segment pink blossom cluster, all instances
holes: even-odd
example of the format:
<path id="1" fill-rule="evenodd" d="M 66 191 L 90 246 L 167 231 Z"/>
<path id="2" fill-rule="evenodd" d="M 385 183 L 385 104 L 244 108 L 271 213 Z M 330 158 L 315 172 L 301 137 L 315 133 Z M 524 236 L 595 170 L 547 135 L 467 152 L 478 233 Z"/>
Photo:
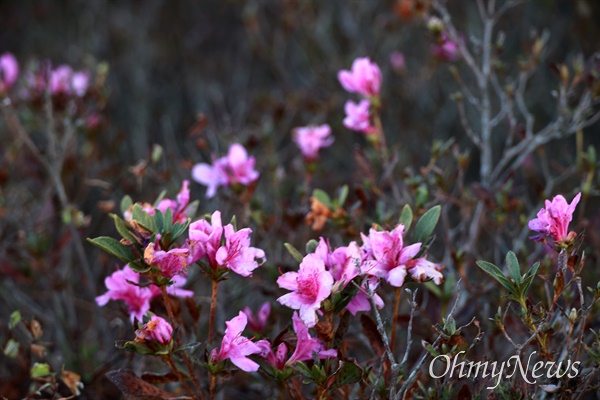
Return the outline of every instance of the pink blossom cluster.
<path id="1" fill-rule="evenodd" d="M 0 94 L 7 92 L 13 86 L 17 79 L 19 74 L 19 66 L 17 61 L 13 54 L 9 53 L 5 53 L 0 56 Z"/>
<path id="2" fill-rule="evenodd" d="M 260 266 L 266 260 L 265 252 L 261 249 L 250 246 L 250 235 L 253 231 L 249 228 L 244 228 L 236 231 L 231 223 L 223 226 L 220 211 L 216 211 L 212 214 L 210 223 L 203 219 L 191 223 L 189 227 L 189 240 L 187 244 L 191 250 L 188 265 L 205 258 L 211 269 L 226 268 L 242 276 L 247 277 L 252 275 L 252 271 Z"/>
<path id="3" fill-rule="evenodd" d="M 278 345 L 274 351 L 271 343 L 265 339 L 253 342 L 242 334 L 248 323 L 248 317 L 246 312 L 240 312 L 237 316 L 226 322 L 227 327 L 220 347 L 212 350 L 209 357 L 210 363 L 214 365 L 228 359 L 236 366 L 245 372 L 253 372 L 259 369 L 259 364 L 247 357 L 254 354 L 265 360 L 269 365 L 278 370 L 283 370 L 299 361 L 313 360 L 315 354 L 321 359 L 337 356 L 337 351 L 333 349 L 326 349 L 325 345 L 319 339 L 311 337 L 308 328 L 295 312 L 292 318 L 292 325 L 297 337 L 297 342 L 292 354 L 288 357 L 290 349 L 287 344 L 283 342 Z"/>
<path id="4" fill-rule="evenodd" d="M 371 121 L 371 109 L 374 101 L 378 101 L 380 93 L 382 79 L 381 72 L 377 64 L 373 63 L 369 58 L 356 58 L 353 63 L 351 70 L 342 70 L 338 72 L 338 79 L 344 89 L 351 93 L 357 93 L 364 98 L 357 103 L 351 100 L 347 101 L 344 108 L 346 115 L 343 122 L 346 128 L 367 134 L 371 134 L 377 132 Z"/>
<path id="5" fill-rule="evenodd" d="M 85 71 L 76 71 L 69 65 L 63 64 L 49 70 L 42 68 L 36 72 L 29 72 L 26 77 L 29 90 L 35 93 L 41 93 L 48 89 L 53 96 L 70 96 L 83 97 L 87 92 L 89 86 L 90 80 L 89 72 Z"/>
<path id="6" fill-rule="evenodd" d="M 355 241 L 346 246 L 340 247 L 332 251 L 325 239 L 321 238 L 315 252 L 305 256 L 297 271 L 286 272 L 279 277 L 277 282 L 280 287 L 292 291 L 276 299 L 281 304 L 298 311 L 300 318 L 309 328 L 316 325 L 323 301 L 330 298 L 332 294 L 338 293 L 357 277 L 360 277 L 360 289 L 345 308 L 354 315 L 360 311 L 367 311 L 371 309 L 368 293 L 376 290 L 379 280 L 383 279 L 393 286 L 401 288 L 407 276 L 418 282 L 430 280 L 439 285 L 443 282 L 442 266 L 427 260 L 425 256 L 418 257 L 422 244 L 418 243 L 403 246 L 404 225 L 400 224 L 391 231 L 379 231 L 371 228 L 368 236 L 361 234 L 364 244 L 359 247 Z M 378 308 L 383 308 L 383 300 L 373 292 L 373 300 Z"/>
<path id="7" fill-rule="evenodd" d="M 529 221 L 528 226 L 531 230 L 541 233 L 530 238 L 536 241 L 543 241 L 545 237 L 549 237 L 555 244 L 562 244 L 574 238 L 575 232 L 569 232 L 568 226 L 572 219 L 575 209 L 581 198 L 581 193 L 578 193 L 569 205 L 563 195 L 557 195 L 551 201 L 545 200 L 545 208 L 543 208 L 537 213 L 537 217 Z"/>
<path id="8" fill-rule="evenodd" d="M 141 285 L 140 278 L 140 274 L 136 272 L 127 265 L 122 269 L 116 271 L 105 279 L 105 285 L 108 290 L 105 294 L 96 297 L 96 303 L 100 306 L 104 306 L 111 300 L 124 302 L 127 308 L 128 313 L 132 322 L 136 319 L 141 322 L 143 317 L 150 308 L 150 303 L 153 298 L 161 295 L 161 289 L 152 283 Z M 179 297 L 192 297 L 194 292 L 180 288 L 185 285 L 186 280 L 183 276 L 175 275 L 172 279 L 173 284 L 166 289 L 168 294 Z"/>
<path id="9" fill-rule="evenodd" d="M 456 61 L 461 57 L 460 52 L 459 43 L 450 39 L 447 33 L 443 32 L 439 36 L 436 43 L 431 45 L 431 52 L 434 57 L 442 61 Z"/>
<path id="10" fill-rule="evenodd" d="M 321 148 L 328 147 L 333 143 L 334 139 L 331 135 L 331 127 L 327 124 L 322 124 L 324 125 L 316 126 L 298 127 L 293 130 L 293 139 L 301 151 L 304 159 L 308 162 L 314 162 L 318 157 L 318 153 Z"/>
<path id="11" fill-rule="evenodd" d="M 216 190 L 221 186 L 226 186 L 241 185 L 248 186 L 255 182 L 259 177 L 259 172 L 254 169 L 255 163 L 255 158 L 251 156 L 249 157 L 245 148 L 241 145 L 236 143 L 231 145 L 227 155 L 215 160 L 212 165 L 205 163 L 199 163 L 193 166 L 191 174 L 194 180 L 199 183 L 207 186 L 206 198 L 211 198 L 216 194 Z"/>

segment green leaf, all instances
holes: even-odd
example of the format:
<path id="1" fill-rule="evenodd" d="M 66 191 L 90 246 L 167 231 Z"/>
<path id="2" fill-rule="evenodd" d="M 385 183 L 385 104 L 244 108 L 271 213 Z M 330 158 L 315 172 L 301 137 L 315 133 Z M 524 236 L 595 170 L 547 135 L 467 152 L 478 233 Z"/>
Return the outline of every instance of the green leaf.
<path id="1" fill-rule="evenodd" d="M 413 213 L 411 208 L 409 204 L 406 204 L 403 208 L 399 219 L 399 223 L 403 224 L 405 228 L 405 232 L 409 230 L 411 226 L 413 217 Z"/>
<path id="2" fill-rule="evenodd" d="M 300 361 L 294 363 L 294 369 L 298 372 L 304 376 L 308 378 L 312 378 L 312 373 L 311 369 L 308 368 L 304 362 Z"/>
<path id="3" fill-rule="evenodd" d="M 493 264 L 485 261 L 480 260 L 475 263 L 482 269 L 482 270 L 490 275 L 512 293 L 516 292 L 513 284 L 507 279 L 499 268 Z"/>
<path id="4" fill-rule="evenodd" d="M 312 195 L 312 197 L 316 198 L 317 200 L 329 208 L 333 208 L 331 200 L 328 194 L 322 190 L 320 189 L 314 189 Z"/>
<path id="5" fill-rule="evenodd" d="M 415 242 L 422 242 L 432 235 L 433 231 L 435 228 L 439 219 L 441 210 L 441 206 L 437 205 L 429 210 L 420 218 L 416 224 L 413 236 Z"/>
<path id="6" fill-rule="evenodd" d="M 190 219 L 188 218 L 186 222 L 182 224 L 180 223 L 175 223 L 173 226 L 171 239 L 173 242 L 183 234 L 188 228 L 190 223 Z"/>
<path id="7" fill-rule="evenodd" d="M 135 260 L 134 256 L 130 249 L 115 239 L 111 237 L 102 236 L 92 239 L 88 238 L 87 240 L 91 243 L 100 248 L 108 253 L 113 255 L 123 261 L 129 263 Z"/>
<path id="8" fill-rule="evenodd" d="M 119 340 L 115 342 L 115 347 L 143 355 L 155 354 L 155 351 L 149 348 L 146 344 L 142 342 L 128 341 Z"/>
<path id="9" fill-rule="evenodd" d="M 525 295 L 528 291 L 535 277 L 540 264 L 539 262 L 536 262 L 531 268 L 528 272 L 524 281 L 523 291 L 523 295 Z"/>
<path id="10" fill-rule="evenodd" d="M 154 219 L 143 210 L 142 206 L 138 204 L 134 204 L 132 208 L 132 219 L 134 220 L 144 228 L 150 232 L 155 233 L 159 230 Z"/>
<path id="11" fill-rule="evenodd" d="M 305 247 L 306 251 L 307 254 L 311 254 L 315 252 L 317 247 L 318 247 L 319 242 L 317 240 L 313 239 L 312 239 L 307 242 Z"/>
<path id="12" fill-rule="evenodd" d="M 9 323 L 9 329 L 13 329 L 18 325 L 22 318 L 19 310 L 18 310 L 11 312 Z"/>
<path id="13" fill-rule="evenodd" d="M 4 355 L 10 358 L 16 358 L 18 354 L 19 348 L 19 343 L 15 340 L 11 338 L 12 339 L 9 339 L 4 349 L 3 350 Z"/>
<path id="14" fill-rule="evenodd" d="M 118 232 L 123 238 L 132 243 L 137 243 L 137 241 L 135 237 L 129 230 L 126 225 L 124 220 L 117 215 L 115 214 L 110 214 L 110 217 L 113 218 L 114 222 L 115 222 L 115 226 Z"/>
<path id="15" fill-rule="evenodd" d="M 158 209 L 156 209 L 154 215 L 151 216 L 156 226 L 156 232 L 163 234 L 164 234 L 165 229 L 164 220 L 164 216 L 162 212 Z"/>
<path id="16" fill-rule="evenodd" d="M 358 291 L 358 286 L 348 283 L 344 289 L 336 294 L 332 297 L 333 309 L 334 314 L 338 314 L 348 305 L 350 301 L 354 298 Z"/>
<path id="17" fill-rule="evenodd" d="M 516 256 L 514 252 L 510 251 L 509 251 L 506 256 L 506 262 L 507 268 L 510 274 L 510 275 L 515 282 L 515 283 L 519 283 L 521 279 L 519 262 L 518 261 Z"/>
<path id="18" fill-rule="evenodd" d="M 302 262 L 303 258 L 302 254 L 292 245 L 291 244 L 286 242 L 285 244 L 284 242 L 284 246 L 292 256 L 297 262 Z"/>
<path id="19" fill-rule="evenodd" d="M 121 214 L 122 212 L 123 216 L 127 210 L 131 207 L 133 203 L 132 198 L 128 195 L 127 195 L 123 197 L 120 203 Z"/>
<path id="20" fill-rule="evenodd" d="M 163 229 L 165 232 L 169 232 L 172 230 L 173 226 L 173 213 L 171 208 L 169 206 L 163 215 Z"/>
<path id="21" fill-rule="evenodd" d="M 50 375 L 50 366 L 46 363 L 36 363 L 31 367 L 30 374 L 31 378 L 37 378 L 44 377 Z"/>
<path id="22" fill-rule="evenodd" d="M 340 192 L 338 198 L 338 205 L 341 207 L 343 207 L 349 193 L 349 188 L 347 184 L 346 184 L 341 187 Z"/>

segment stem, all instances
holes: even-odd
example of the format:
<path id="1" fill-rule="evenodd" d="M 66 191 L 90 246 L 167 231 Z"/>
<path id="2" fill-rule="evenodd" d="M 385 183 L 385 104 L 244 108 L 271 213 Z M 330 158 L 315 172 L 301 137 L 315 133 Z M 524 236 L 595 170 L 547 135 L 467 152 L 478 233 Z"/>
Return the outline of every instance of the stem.
<path id="1" fill-rule="evenodd" d="M 194 384 L 195 388 L 201 399 L 203 398 L 202 394 L 202 390 L 198 380 L 197 379 L 190 361 L 186 355 L 184 351 L 181 351 L 181 356 L 184 363 Z M 170 322 L 173 328 L 176 327 L 174 315 L 167 292 L 165 285 L 160 287 L 162 293 L 163 301 L 169 317 Z M 179 349 L 181 346 L 181 340 L 175 331 L 174 338 L 175 344 Z"/>
<path id="2" fill-rule="evenodd" d="M 212 344 L 214 336 L 214 323 L 216 311 L 217 301 L 218 288 L 219 282 L 218 280 L 212 280 L 212 290 L 211 303 L 210 312 L 209 323 L 208 344 Z"/>
<path id="3" fill-rule="evenodd" d="M 394 305 L 392 317 L 392 324 L 391 337 L 390 348 L 393 354 L 395 348 L 396 341 L 397 319 L 399 309 L 401 294 L 401 288 L 397 286 L 395 290 Z"/>
<path id="4" fill-rule="evenodd" d="M 197 398 L 192 390 L 187 384 L 183 376 L 179 370 L 175 365 L 170 355 L 163 357 L 163 359 L 177 376 L 179 380 L 183 385 L 190 396 L 195 399 Z"/>
<path id="5" fill-rule="evenodd" d="M 210 400 L 214 400 L 217 378 L 215 374 L 211 374 L 210 387 L 209 396 Z"/>

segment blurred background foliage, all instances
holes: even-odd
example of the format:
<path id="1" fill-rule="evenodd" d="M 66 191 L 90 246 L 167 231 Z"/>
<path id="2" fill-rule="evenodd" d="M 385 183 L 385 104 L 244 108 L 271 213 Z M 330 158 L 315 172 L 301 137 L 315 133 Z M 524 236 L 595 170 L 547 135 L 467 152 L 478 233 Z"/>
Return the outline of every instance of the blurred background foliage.
<path id="1" fill-rule="evenodd" d="M 434 59 L 429 51 L 432 38 L 419 14 L 402 9 L 402 1 L 340 0 L 266 0 L 136 1 L 86 0 L 57 1 L 7 0 L 0 2 L 0 52 L 13 51 L 24 70 L 28 63 L 48 59 L 55 65 L 66 63 L 82 70 L 106 61 L 109 71 L 107 80 L 108 98 L 100 128 L 81 139 L 79 151 L 69 154 L 62 175 L 74 215 L 83 218 L 79 230 L 83 238 L 97 236 L 113 229 L 107 215 L 126 193 L 138 201 L 151 201 L 165 188 L 174 196 L 195 162 L 206 162 L 225 153 L 230 143 L 242 142 L 257 159 L 257 168 L 262 174 L 254 200 L 261 205 L 264 214 L 258 218 L 277 225 L 256 234 L 254 244 L 265 249 L 274 277 L 278 266 L 292 262 L 281 246 L 283 240 L 300 245 L 313 236 L 302 220 L 309 207 L 306 195 L 299 195 L 297 187 L 303 179 L 302 157 L 291 139 L 291 129 L 301 125 L 330 123 L 336 142 L 323 152 L 313 185 L 332 192 L 343 184 L 360 182 L 370 171 L 359 162 L 361 149 L 367 145 L 365 138 L 342 127 L 343 105 L 347 97 L 337 79 L 337 71 L 349 68 L 354 58 L 366 55 L 381 66 L 383 74 L 383 123 L 389 145 L 398 156 L 399 166 L 418 168 L 428 163 L 433 140 L 455 138 L 462 149 L 472 146 L 463 133 L 452 94 L 457 88 L 445 63 Z M 61 213 L 51 185 L 40 166 L 0 125 L 0 216 L 0 319 L 4 325 L 11 311 L 19 308 L 26 317 L 40 320 L 47 334 L 52 363 L 80 373 L 86 386 L 83 398 L 107 398 L 115 395 L 113 386 L 105 384 L 104 372 L 126 364 L 129 355 L 113 351 L 114 338 L 128 336 L 128 321 L 98 309 L 92 297 L 103 292 L 102 279 L 114 269 L 114 261 L 85 246 L 90 256 L 91 280 L 84 275 L 72 251 L 65 251 L 73 237 L 63 226 Z M 515 66 L 536 32 L 549 31 L 546 59 L 529 86 L 530 107 L 540 120 L 549 119 L 555 108 L 548 93 L 559 82 L 549 65 L 583 54 L 586 58 L 600 48 L 600 3 L 592 0 L 535 0 L 510 10 L 498 26 L 506 35 L 503 57 Z M 450 1 L 449 8 L 457 28 L 476 37 L 482 32 L 474 2 Z M 0 393 L 20 393 L 14 382 L 27 382 L 27 372 L 0 354 Z M 574 152 L 575 140 L 569 137 L 547 146 L 547 156 L 562 162 Z M 222 196 L 205 201 L 203 186 L 192 183 L 192 199 L 200 198 L 202 213 L 227 207 Z M 406 56 L 406 69 L 401 73 L 392 69 L 389 58 L 397 50 Z M 597 125 L 586 129 L 585 144 L 600 144 Z M 478 164 L 475 158 L 469 165 L 467 181 L 477 179 Z M 158 145 L 165 151 L 153 162 Z M 272 206 L 289 207 L 283 223 L 283 211 Z M 43 134 L 31 133 L 43 146 Z M 542 185 L 534 175 L 528 183 Z"/>

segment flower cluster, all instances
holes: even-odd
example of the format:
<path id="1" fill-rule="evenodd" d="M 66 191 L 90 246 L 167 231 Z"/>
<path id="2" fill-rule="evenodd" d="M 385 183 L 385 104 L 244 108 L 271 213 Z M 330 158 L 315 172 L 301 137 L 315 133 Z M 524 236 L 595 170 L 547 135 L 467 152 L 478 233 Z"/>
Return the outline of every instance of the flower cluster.
<path id="1" fill-rule="evenodd" d="M 264 250 L 250 246 L 250 235 L 252 231 L 249 227 L 236 231 L 231 223 L 223 226 L 220 211 L 215 211 L 211 217 L 211 222 L 201 219 L 190 224 L 189 229 L 190 264 L 205 258 L 209 267 L 207 271 L 214 277 L 218 276 L 225 270 L 230 270 L 242 276 L 247 277 L 252 275 L 252 271 L 260 266 L 266 259 Z"/>
<path id="2" fill-rule="evenodd" d="M 241 185 L 248 186 L 255 182 L 259 177 L 259 173 L 254 169 L 255 163 L 255 158 L 251 156 L 249 157 L 244 147 L 239 144 L 233 144 L 230 147 L 227 155 L 215 160 L 212 165 L 204 163 L 195 164 L 192 170 L 192 178 L 197 182 L 207 186 L 206 198 L 211 198 L 216 194 L 216 190 L 221 186 L 226 186 Z"/>
<path id="3" fill-rule="evenodd" d="M 334 140 L 331 136 L 331 127 L 327 124 L 316 126 L 301 127 L 293 129 L 293 139 L 294 141 L 300 149 L 306 162 L 314 162 L 318 157 L 318 153 L 320 149 L 331 145 Z"/>
<path id="4" fill-rule="evenodd" d="M 364 243 L 360 248 L 356 242 L 351 242 L 348 246 L 340 247 L 332 251 L 325 239 L 321 238 L 315 252 L 305 256 L 301 263 L 298 271 L 286 272 L 278 278 L 277 282 L 280 287 L 292 291 L 278 298 L 278 303 L 299 311 L 299 316 L 308 327 L 314 327 L 318 320 L 318 312 L 322 311 L 323 301 L 344 290 L 348 284 L 357 278 L 361 288 L 345 307 L 353 315 L 360 311 L 367 311 L 371 309 L 368 294 L 376 289 L 380 279 L 385 279 L 391 286 L 402 287 L 407 276 L 418 282 L 430 280 L 439 285 L 443 282 L 442 266 L 427 260 L 425 256 L 417 257 L 421 252 L 422 243 L 417 243 L 405 246 L 403 241 L 404 225 L 400 224 L 391 231 L 379 231 L 371 228 L 368 236 L 361 234 Z M 383 307 L 383 300 L 373 292 L 373 299 L 378 308 Z"/>
<path id="5" fill-rule="evenodd" d="M 85 71 L 76 71 L 69 65 L 64 64 L 51 69 L 42 67 L 37 71 L 33 72 L 28 72 L 26 76 L 27 86 L 30 95 L 41 95 L 44 91 L 49 90 L 52 96 L 70 96 L 83 97 L 87 92 L 89 86 L 90 80 L 89 72 Z"/>
<path id="6" fill-rule="evenodd" d="M 547 200 L 545 202 L 545 208 L 542 208 L 537 214 L 537 218 L 530 220 L 528 225 L 531 230 L 541 233 L 530 238 L 536 241 L 543 241 L 545 237 L 550 238 L 556 245 L 560 246 L 565 245 L 572 241 L 577 233 L 568 230 L 568 226 L 572 219 L 572 216 L 581 197 L 581 193 L 578 193 L 569 205 L 565 199 L 561 194 L 554 197 L 551 202 Z"/>
<path id="7" fill-rule="evenodd" d="M 338 72 L 338 79 L 344 89 L 351 93 L 357 93 L 365 98 L 357 103 L 349 99 L 344 106 L 345 110 L 346 116 L 343 122 L 346 128 L 366 134 L 372 134 L 377 132 L 371 121 L 372 117 L 371 113 L 371 109 L 374 104 L 378 103 L 382 79 L 381 72 L 377 64 L 373 63 L 369 58 L 357 58 L 353 63 L 351 70 L 343 70 Z"/>
<path id="8" fill-rule="evenodd" d="M 108 290 L 105 294 L 96 297 L 96 303 L 100 306 L 104 306 L 111 300 L 124 302 L 126 306 L 132 322 L 136 319 L 141 322 L 143 317 L 150 308 L 150 303 L 153 298 L 161 295 L 161 289 L 152 282 L 142 285 L 140 281 L 141 276 L 127 265 L 122 269 L 116 271 L 105 279 L 105 285 Z M 172 279 L 173 284 L 166 289 L 168 294 L 179 297 L 191 297 L 195 294 L 191 291 L 180 288 L 185 285 L 186 280 L 183 276 L 175 275 Z"/>

